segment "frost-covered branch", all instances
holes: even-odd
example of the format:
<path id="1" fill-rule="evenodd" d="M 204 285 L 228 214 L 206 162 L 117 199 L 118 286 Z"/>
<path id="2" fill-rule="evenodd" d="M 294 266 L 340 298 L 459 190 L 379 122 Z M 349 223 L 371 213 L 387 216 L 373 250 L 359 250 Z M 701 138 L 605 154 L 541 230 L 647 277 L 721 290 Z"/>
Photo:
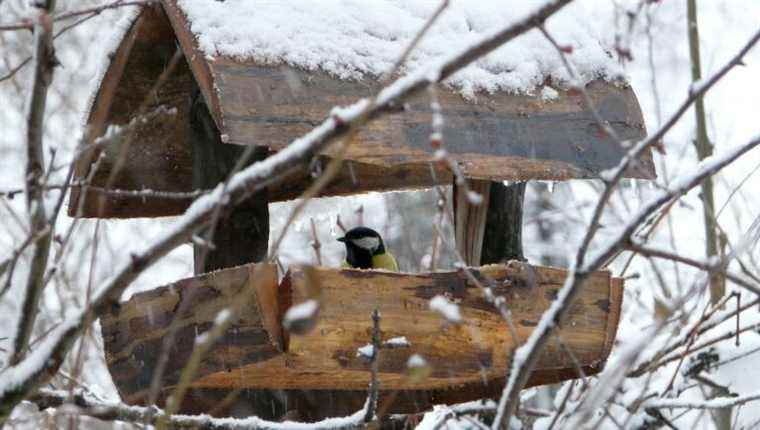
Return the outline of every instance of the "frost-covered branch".
<path id="1" fill-rule="evenodd" d="M 755 139 L 705 163 L 695 173 L 673 182 L 668 190 L 661 193 L 637 212 L 619 233 L 609 241 L 601 245 L 599 250 L 586 262 L 572 270 L 551 306 L 543 315 L 541 320 L 524 345 L 519 348 L 515 354 L 507 383 L 499 403 L 499 412 L 494 422 L 494 428 L 503 428 L 516 409 L 519 399 L 519 392 L 526 382 L 543 348 L 547 343 L 554 328 L 564 320 L 570 309 L 571 304 L 579 293 L 585 280 L 596 270 L 602 267 L 608 259 L 618 251 L 624 248 L 639 225 L 660 208 L 674 199 L 679 198 L 701 183 L 704 178 L 712 176 L 724 167 L 760 144 L 760 135 Z M 586 259 L 582 256 L 578 256 L 579 262 Z M 760 35 L 759 31 L 754 40 Z"/>
<path id="2" fill-rule="evenodd" d="M 643 408 L 672 409 L 719 409 L 736 406 L 755 401 L 760 401 L 760 391 L 746 395 L 733 397 L 720 397 L 707 400 L 664 399 L 652 399 L 644 403 Z"/>
<path id="3" fill-rule="evenodd" d="M 77 20 L 63 27 L 55 33 L 52 40 L 56 40 L 62 35 L 84 23 L 97 16 L 99 16 L 102 11 L 92 11 L 88 14 L 85 14 Z M 33 60 L 33 56 L 28 56 L 14 67 L 10 68 L 6 74 L 0 76 L 0 83 L 9 79 L 13 78 L 16 74 Z M 118 6 L 126 6 L 124 3 Z"/>
<path id="4" fill-rule="evenodd" d="M 97 15 L 107 10 L 128 6 L 145 5 L 155 2 L 157 0 L 118 0 L 111 3 L 104 4 L 99 6 L 90 7 L 62 13 L 55 16 L 52 20 L 55 22 L 79 17 L 85 15 Z M 9 24 L 0 24 L 0 31 L 34 30 L 34 23 L 29 19 L 24 19 L 18 22 Z"/>
<path id="5" fill-rule="evenodd" d="M 679 339 L 674 342 L 670 345 L 659 350 L 655 356 L 642 363 L 635 369 L 627 374 L 628 377 L 635 378 L 661 367 L 670 362 L 678 358 L 677 356 L 666 360 L 661 360 L 667 355 L 688 344 L 692 338 L 696 338 L 709 331 L 717 327 L 725 321 L 759 305 L 760 299 L 757 299 L 743 305 L 737 309 L 722 315 L 715 321 L 708 322 L 700 320 Z M 704 318 L 710 318 L 707 314 Z M 730 333 L 733 336 L 737 333 Z"/>
<path id="6" fill-rule="evenodd" d="M 198 190 L 185 192 L 173 191 L 167 191 L 147 189 L 137 190 L 115 189 L 107 189 L 103 187 L 89 185 L 84 181 L 75 181 L 70 184 L 51 184 L 43 186 L 43 191 L 59 191 L 64 192 L 69 188 L 86 187 L 88 192 L 117 197 L 127 197 L 148 199 L 153 198 L 183 200 L 194 199 L 204 194 L 207 194 L 213 190 L 198 189 Z M 0 198 L 6 197 L 12 199 L 17 195 L 25 193 L 25 190 L 21 188 L 4 191 L 0 191 Z"/>
<path id="7" fill-rule="evenodd" d="M 670 260 L 681 263 L 700 269 L 709 273 L 719 273 L 738 285 L 754 293 L 760 295 L 760 285 L 757 285 L 753 282 L 731 272 L 724 268 L 725 264 L 719 259 L 714 259 L 708 262 L 698 260 L 677 254 L 639 244 L 628 244 L 627 248 L 640 254 L 646 256 Z"/>
<path id="8" fill-rule="evenodd" d="M 681 104 L 673 115 L 654 133 L 634 146 L 622 159 L 618 166 L 602 173 L 602 178 L 605 184 L 602 194 L 598 200 L 585 235 L 576 255 L 575 267 L 581 267 L 587 254 L 587 250 L 599 227 L 602 214 L 615 188 L 627 170 L 633 166 L 644 152 L 657 145 L 668 132 L 674 127 L 697 100 L 705 94 L 732 69 L 736 66 L 742 64 L 742 59 L 754 46 L 760 38 L 760 31 L 757 31 L 739 51 L 722 67 L 708 79 L 703 82 L 700 86 L 691 88 L 687 97 Z"/>
<path id="9" fill-rule="evenodd" d="M 122 403 L 113 403 L 101 402 L 79 393 L 69 400 L 69 393 L 64 391 L 41 390 L 29 400 L 36 405 L 41 409 L 59 408 L 58 413 L 68 413 L 88 416 L 106 421 L 121 421 L 143 425 L 147 424 L 154 425 L 164 421 L 173 429 L 222 430 L 331 430 L 350 429 L 360 427 L 364 413 L 363 409 L 347 417 L 325 419 L 316 423 L 280 422 L 272 422 L 255 417 L 241 418 L 215 418 L 208 415 L 167 415 L 166 412 L 156 407 L 149 407 L 129 406 Z M 77 409 L 65 408 L 60 408 L 68 405 Z"/>
<path id="10" fill-rule="evenodd" d="M 33 254 L 21 302 L 22 306 L 15 329 L 15 337 L 9 363 L 16 364 L 22 360 L 26 352 L 31 334 L 37 314 L 39 300 L 42 294 L 44 276 L 46 268 L 52 235 L 52 226 L 48 225 L 43 187 L 44 167 L 44 151 L 43 140 L 45 108 L 47 103 L 47 94 L 53 78 L 53 71 L 57 64 L 52 41 L 52 20 L 51 15 L 55 7 L 55 0 L 42 1 L 31 4 L 35 15 L 33 26 L 34 34 L 34 72 L 26 108 L 26 166 L 25 177 L 27 210 L 29 213 L 30 235 L 45 231 L 46 233 L 32 243 Z"/>
<path id="11" fill-rule="evenodd" d="M 232 177 L 227 188 L 219 186 L 211 193 L 198 198 L 181 217 L 147 248 L 131 255 L 131 260 L 115 270 L 115 276 L 94 294 L 91 308 L 83 310 L 66 320 L 55 330 L 24 360 L 3 370 L 0 374 L 0 422 L 4 422 L 17 403 L 26 398 L 55 374 L 71 346 L 84 330 L 88 314 L 100 315 L 117 305 L 122 292 L 147 268 L 178 246 L 186 242 L 209 222 L 209 217 L 219 205 L 227 207 L 237 204 L 273 180 L 291 172 L 294 167 L 307 163 L 337 138 L 344 136 L 351 130 L 396 109 L 403 101 L 425 89 L 430 85 L 446 79 L 468 64 L 522 34 L 536 27 L 572 0 L 555 0 L 547 3 L 530 14 L 497 31 L 491 33 L 460 51 L 423 70 L 400 79 L 381 91 L 373 103 L 364 98 L 348 108 L 333 110 L 329 118 L 279 152 L 258 163 L 253 164 Z"/>

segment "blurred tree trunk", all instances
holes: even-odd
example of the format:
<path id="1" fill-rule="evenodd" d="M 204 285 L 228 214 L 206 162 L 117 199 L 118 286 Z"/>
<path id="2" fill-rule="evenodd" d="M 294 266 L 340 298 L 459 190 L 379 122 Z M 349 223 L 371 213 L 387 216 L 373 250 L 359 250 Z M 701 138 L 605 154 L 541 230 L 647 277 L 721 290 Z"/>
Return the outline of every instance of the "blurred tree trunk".
<path id="1" fill-rule="evenodd" d="M 718 239 L 714 205 L 713 177 L 708 177 L 702 184 L 702 191 L 703 211 L 706 241 L 706 252 L 708 259 L 719 255 L 718 248 Z M 692 81 L 696 86 L 702 78 L 696 0 L 688 0 L 688 33 L 690 52 Z M 694 142 L 699 160 L 701 161 L 713 155 L 713 147 L 707 136 L 706 123 L 706 117 L 703 97 L 698 97 L 695 103 L 696 129 L 696 138 Z M 710 277 L 710 299 L 713 304 L 718 303 L 725 294 L 725 279 L 720 275 L 716 273 Z"/>
<path id="2" fill-rule="evenodd" d="M 718 245 L 717 222 L 715 215 L 713 180 L 711 176 L 706 178 L 702 184 L 703 211 L 706 242 L 706 253 L 708 260 L 719 255 Z M 691 63 L 692 84 L 697 86 L 702 77 L 699 41 L 699 35 L 696 0 L 687 0 L 687 24 Z M 713 155 L 713 147 L 707 136 L 706 123 L 706 117 L 703 97 L 698 97 L 695 103 L 696 129 L 696 136 L 695 145 L 699 161 L 701 161 Z M 725 294 L 725 278 L 716 272 L 710 275 L 710 300 L 713 305 L 717 304 Z M 732 408 L 715 409 L 712 417 L 718 430 L 727 430 L 731 429 Z M 713 394 L 717 396 L 724 394 L 717 390 L 713 390 Z"/>

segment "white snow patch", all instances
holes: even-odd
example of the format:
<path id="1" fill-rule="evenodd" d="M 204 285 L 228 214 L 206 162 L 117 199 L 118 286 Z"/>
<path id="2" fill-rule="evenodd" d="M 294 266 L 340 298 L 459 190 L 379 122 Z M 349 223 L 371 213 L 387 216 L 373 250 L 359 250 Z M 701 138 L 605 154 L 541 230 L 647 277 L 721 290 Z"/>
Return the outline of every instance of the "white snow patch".
<path id="1" fill-rule="evenodd" d="M 478 206 L 483 202 L 483 196 L 480 194 L 471 190 L 467 192 L 467 198 L 469 203 L 473 205 Z"/>
<path id="2" fill-rule="evenodd" d="M 102 39 L 103 41 L 91 52 L 98 52 L 98 57 L 102 58 L 101 62 L 97 67 L 95 75 L 92 79 L 87 104 L 85 108 L 82 124 L 85 125 L 90 115 L 90 111 L 101 86 L 101 84 L 116 52 L 123 40 L 126 34 L 139 16 L 142 9 L 142 6 L 126 6 L 121 8 L 125 15 L 117 22 L 113 26 L 113 31 L 109 36 Z"/>
<path id="3" fill-rule="evenodd" d="M 232 315 L 232 314 L 229 308 L 225 308 L 218 312 L 216 316 L 214 321 L 215 325 L 221 325 L 225 323 Z"/>
<path id="4" fill-rule="evenodd" d="M 551 87 L 547 86 L 545 86 L 541 91 L 541 99 L 546 102 L 551 101 L 553 101 L 559 99 L 559 95 L 558 91 Z"/>
<path id="5" fill-rule="evenodd" d="M 409 357 L 409 358 L 407 362 L 407 367 L 412 368 L 417 368 L 426 367 L 428 364 L 424 358 L 420 355 L 418 354 L 414 354 Z"/>
<path id="6" fill-rule="evenodd" d="M 371 359 L 374 355 L 374 346 L 370 344 L 361 347 L 357 349 L 357 356 L 360 357 L 364 357 L 368 359 Z"/>
<path id="7" fill-rule="evenodd" d="M 402 337 L 395 337 L 388 340 L 384 342 L 384 346 L 387 346 L 391 348 L 396 348 L 409 347 L 410 343 L 409 342 L 405 336 L 400 336 Z"/>
<path id="8" fill-rule="evenodd" d="M 206 344 L 209 338 L 208 333 L 209 332 L 205 332 L 200 334 L 195 337 L 195 345 L 201 345 Z"/>
<path id="9" fill-rule="evenodd" d="M 602 170 L 599 174 L 599 176 L 603 181 L 608 182 L 612 182 L 618 170 L 618 166 Z"/>
<path id="10" fill-rule="evenodd" d="M 283 322 L 286 326 L 298 321 L 313 318 L 318 310 L 319 304 L 317 300 L 313 299 L 309 299 L 299 304 L 290 307 L 287 311 L 283 319 Z"/>
<path id="11" fill-rule="evenodd" d="M 266 0 L 227 0 L 223 2 L 203 0 L 179 0 L 178 5 L 187 16 L 200 48 L 209 58 L 224 56 L 255 61 L 268 65 L 285 64 L 309 71 L 321 71 L 341 79 L 359 79 L 369 76 L 378 77 L 390 69 L 440 3 L 436 1 L 401 0 L 294 0 L 286 2 Z M 570 78 L 553 46 L 538 31 L 530 31 L 448 78 L 447 84 L 459 90 L 465 97 L 472 98 L 479 92 L 492 93 L 498 91 L 529 93 L 549 78 L 558 83 L 568 82 Z M 463 49 L 536 11 L 542 5 L 532 0 L 523 0 L 506 3 L 499 0 L 461 1 L 453 1 L 411 54 L 402 73 L 424 69 L 428 75 L 439 72 L 439 68 L 431 67 L 444 57 Z M 619 66 L 604 47 L 610 45 L 610 29 L 588 23 L 589 11 L 579 4 L 571 4 L 547 21 L 549 29 L 557 39 L 573 46 L 573 62 L 584 84 L 597 77 L 616 77 L 621 74 Z"/>
<path id="12" fill-rule="evenodd" d="M 458 305 L 451 302 L 443 296 L 437 295 L 431 299 L 429 305 L 430 309 L 441 314 L 447 321 L 454 323 L 462 323 L 462 317 Z"/>

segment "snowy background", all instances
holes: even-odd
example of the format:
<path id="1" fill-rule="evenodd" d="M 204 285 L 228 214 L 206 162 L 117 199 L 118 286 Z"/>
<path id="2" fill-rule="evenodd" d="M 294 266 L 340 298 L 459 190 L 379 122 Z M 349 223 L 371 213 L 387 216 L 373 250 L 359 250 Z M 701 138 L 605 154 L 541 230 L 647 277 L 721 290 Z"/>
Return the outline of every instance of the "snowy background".
<path id="1" fill-rule="evenodd" d="M 561 43 L 583 45 L 591 34 L 609 48 L 621 34 L 634 57 L 627 63 L 589 58 L 581 48 L 569 57 L 590 77 L 594 68 L 584 68 L 585 61 L 604 62 L 603 76 L 624 73 L 637 93 L 649 131 L 654 130 L 687 96 L 690 80 L 685 1 L 664 0 L 650 4 L 631 34 L 627 32 L 625 14 L 636 2 L 584 0 L 567 12 L 569 19 L 551 18 L 547 27 Z M 316 261 L 308 244 L 311 240 L 309 217 L 317 222 L 325 265 L 337 265 L 342 257 L 342 245 L 332 239 L 338 236 L 336 216 L 348 227 L 361 222 L 380 231 L 406 271 L 418 270 L 430 248 L 436 199 L 431 192 L 375 194 L 313 201 L 291 229 L 279 255 L 284 264 Z M 54 280 L 46 289 L 36 335 L 40 335 L 83 303 L 88 284 L 97 286 L 113 275 L 112 268 L 129 257 L 129 251 L 142 248 L 173 220 L 165 219 L 76 221 L 75 237 Z M 125 11 L 107 11 L 56 39 L 57 55 L 63 66 L 57 69 L 49 97 L 45 145 L 56 150 L 54 166 L 65 166 L 76 146 L 87 102 L 114 25 Z M 525 253 L 530 262 L 564 266 L 574 252 L 600 186 L 592 180 L 560 183 L 531 183 L 527 191 L 524 224 Z M 709 136 L 718 154 L 760 133 L 760 49 L 756 49 L 706 96 Z M 703 274 L 665 262 L 655 265 L 636 257 L 626 274 L 640 276 L 627 280 L 624 311 L 610 365 L 626 344 L 635 344 L 655 319 L 655 300 L 663 301 L 703 279 Z M 760 26 L 760 3 L 756 0 L 702 0 L 699 4 L 703 75 L 708 76 L 734 54 Z M 550 71 L 560 70 L 556 64 L 542 64 L 522 71 L 518 76 L 498 76 L 498 70 L 526 64 L 527 58 L 554 52 L 535 31 L 514 48 L 484 60 L 451 83 L 470 97 L 479 89 L 528 91 Z M 760 152 L 754 151 L 716 177 L 716 206 L 720 210 L 719 222 L 731 241 L 739 241 L 760 212 L 755 193 L 760 186 L 755 170 L 760 164 Z M 23 187 L 24 138 L 23 107 L 30 74 L 28 67 L 0 84 L 0 192 Z M 710 373 L 711 377 L 738 393 L 760 391 L 760 335 L 756 329 L 743 334 L 738 348 L 730 341 L 716 345 L 721 362 L 741 356 Z M 657 232 L 652 244 L 698 258 L 704 257 L 704 231 L 698 190 L 680 201 Z M 660 183 L 664 184 L 695 169 L 694 121 L 692 112 L 664 140 L 667 155 L 654 154 Z M 192 275 L 192 248 L 184 244 L 144 273 L 124 296 Z M 438 2 L 395 0 L 378 16 L 377 31 L 390 33 L 420 25 Z M 0 259 L 9 256 L 25 236 L 26 216 L 22 195 L 12 199 L 0 197 Z M 88 355 L 79 380 L 100 396 L 114 399 L 116 394 L 105 369 L 97 331 L 86 338 Z M 651 195 L 652 184 L 629 180 L 603 222 L 610 232 Z M 31 34 L 22 31 L 0 33 L 0 78 L 31 54 Z M 11 292 L 0 301 L 0 361 L 4 364 L 19 294 L 26 264 L 17 267 Z M 372 47 L 382 51 L 382 61 L 356 70 L 335 63 L 334 73 L 345 76 L 385 71 L 404 45 L 387 43 Z M 541 2 L 521 1 L 516 12 L 509 8 L 512 2 L 485 2 L 494 10 L 484 22 L 470 21 L 471 28 L 487 30 L 516 13 L 531 9 Z M 458 0 L 440 23 L 456 35 L 464 19 L 474 13 L 469 1 Z M 381 2 L 334 1 L 325 2 L 324 15 L 344 17 Z M 757 403 L 734 409 L 736 428 L 760 428 L 760 407 Z M 673 421 L 681 428 L 714 428 L 709 414 L 694 410 Z M 20 0 L 0 1 L 0 22 L 15 22 L 29 14 Z M 276 238 L 293 203 L 271 204 L 272 239 Z M 445 36 L 436 37 L 435 28 L 422 50 L 434 56 L 452 48 Z M 651 379 L 649 391 L 659 391 L 669 383 L 676 366 L 669 366 Z M 677 332 L 678 323 L 671 329 L 646 343 L 645 358 Z M 644 380 L 627 380 L 621 398 L 640 395 Z M 97 1 L 59 0 L 58 10 L 79 9 Z M 689 305 L 696 320 L 704 307 L 707 297 L 693 297 Z M 24 415 L 29 408 L 16 412 L 20 422 L 46 422 L 46 415 Z M 293 51 L 290 45 L 272 46 L 276 49 L 263 55 L 277 57 Z M 760 322 L 759 311 L 743 313 L 742 325 Z M 64 232 L 75 221 L 62 214 L 55 230 Z M 258 38 L 248 40 L 253 45 L 237 44 L 240 56 L 257 48 Z M 94 229 L 99 229 L 98 253 L 90 265 Z M 610 267 L 617 276 L 628 257 L 627 252 Z M 469 74 L 492 73 L 494 80 L 469 80 Z M 754 243 L 746 259 L 756 269 L 757 250 Z M 703 398 L 699 388 L 684 392 L 683 398 Z M 735 320 L 729 320 L 708 338 L 734 327 Z M 223 30 L 229 21 L 203 24 Z M 625 416 L 624 408 L 613 406 L 612 415 Z M 265 36 L 288 35 L 270 27 Z M 60 181 L 65 171 L 59 168 L 52 176 Z M 491 82 L 475 88 L 467 82 Z M 688 383 L 678 375 L 675 386 Z M 54 244 L 52 258 L 61 250 Z M 221 49 L 211 43 L 203 49 Z M 536 428 L 549 424 L 538 420 Z M 63 377 L 55 382 L 66 387 Z M 745 291 L 742 300 L 752 300 Z M 181 2 L 201 4 L 200 0 Z"/>

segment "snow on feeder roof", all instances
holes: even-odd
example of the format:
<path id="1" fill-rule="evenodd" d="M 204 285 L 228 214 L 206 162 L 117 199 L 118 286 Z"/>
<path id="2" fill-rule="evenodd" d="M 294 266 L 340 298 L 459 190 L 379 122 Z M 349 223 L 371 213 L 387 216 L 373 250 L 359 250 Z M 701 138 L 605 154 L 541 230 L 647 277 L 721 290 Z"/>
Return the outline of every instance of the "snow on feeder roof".
<path id="1" fill-rule="evenodd" d="M 339 0 L 315 1 L 228 0 L 221 2 L 202 0 L 178 0 L 177 4 L 186 17 L 200 50 L 209 58 L 224 57 L 270 65 L 286 64 L 301 70 L 325 72 L 339 79 L 359 79 L 379 76 L 391 69 L 401 54 L 440 5 L 440 1 L 398 0 Z M 455 74 L 447 83 L 468 98 L 475 99 L 478 92 L 531 93 L 548 79 L 557 82 L 567 82 L 570 78 L 555 49 L 540 32 L 534 30 L 496 50 Z M 444 57 L 462 49 L 534 11 L 537 5 L 535 1 L 514 1 L 507 4 L 499 0 L 460 1 L 452 2 L 409 57 L 403 71 L 410 71 L 430 65 Z M 584 85 L 597 78 L 616 78 L 620 76 L 619 65 L 603 47 L 602 39 L 588 23 L 588 14 L 581 5 L 571 6 L 548 21 L 548 28 L 573 49 L 572 58 Z"/>
<path id="2" fill-rule="evenodd" d="M 91 182 L 97 186 L 126 190 L 193 191 L 192 127 L 199 127 L 189 102 L 197 86 L 212 118 L 213 138 L 218 144 L 259 145 L 278 151 L 322 121 L 334 106 L 350 104 L 380 88 L 377 75 L 389 69 L 438 2 L 360 0 L 313 2 L 162 0 L 161 5 L 142 8 L 134 17 L 109 61 L 95 94 L 87 122 L 91 141 L 106 133 L 107 125 L 125 125 L 142 112 L 162 105 L 173 109 L 174 115 L 160 114 L 147 118 L 132 132 L 121 169 L 113 174 L 120 150 L 107 151 Z M 603 131 L 584 104 L 582 94 L 566 87 L 567 76 L 554 49 L 535 31 L 516 39 L 452 77 L 438 93 L 444 119 L 443 143 L 466 177 L 496 181 L 507 180 L 594 178 L 619 162 L 626 150 Z M 423 93 L 409 100 L 403 111 L 378 118 L 359 131 L 344 157 L 351 164 L 321 192 L 321 196 L 424 187 L 453 182 L 448 166 L 435 162 L 435 151 L 430 144 L 432 108 L 429 94 Z M 616 64 L 585 22 L 580 7 L 570 7 L 553 16 L 546 25 L 559 39 L 573 47 L 572 59 L 598 112 L 622 139 L 640 139 L 646 132 L 635 92 L 619 79 Z M 454 2 L 412 54 L 402 74 L 422 67 L 521 17 L 536 7 L 531 1 L 514 2 L 505 8 L 495 1 Z M 107 217 L 166 216 L 183 212 L 193 198 L 163 198 L 158 193 L 105 195 L 91 190 L 80 206 L 78 189 L 73 190 L 69 211 L 71 215 Z M 302 169 L 268 188 L 270 202 L 297 198 L 314 178 Z M 648 151 L 626 177 L 649 179 L 656 177 L 651 155 Z M 153 88 L 178 48 L 183 57 L 156 93 Z M 91 171 L 93 157 L 78 164 L 77 176 L 84 179 Z M 330 157 L 330 148 L 322 156 Z"/>

